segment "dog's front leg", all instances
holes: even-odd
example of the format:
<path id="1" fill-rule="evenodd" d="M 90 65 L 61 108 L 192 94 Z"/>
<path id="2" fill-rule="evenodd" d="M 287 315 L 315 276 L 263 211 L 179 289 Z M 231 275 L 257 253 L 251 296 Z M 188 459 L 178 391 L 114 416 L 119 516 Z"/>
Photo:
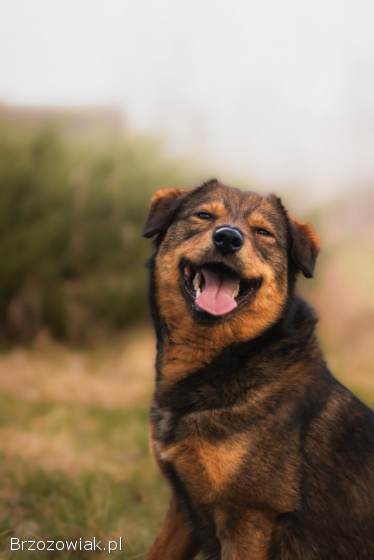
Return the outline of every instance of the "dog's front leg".
<path id="1" fill-rule="evenodd" d="M 158 536 L 153 544 L 146 557 L 146 560 L 192 560 L 196 555 L 200 548 L 189 526 L 184 514 L 180 509 L 174 497 L 173 496 L 169 508 Z"/>
<path id="2" fill-rule="evenodd" d="M 243 513 L 243 517 L 236 522 L 227 524 L 228 516 L 217 516 L 217 531 L 219 539 L 221 543 L 221 560 L 266 560 L 268 557 L 268 553 L 272 530 L 272 522 L 266 515 L 259 512 L 252 512 Z"/>

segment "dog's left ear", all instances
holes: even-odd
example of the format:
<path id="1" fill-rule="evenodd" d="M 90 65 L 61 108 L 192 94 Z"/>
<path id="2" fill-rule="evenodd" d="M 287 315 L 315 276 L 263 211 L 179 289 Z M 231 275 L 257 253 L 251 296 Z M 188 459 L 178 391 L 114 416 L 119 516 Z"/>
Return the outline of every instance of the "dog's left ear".
<path id="1" fill-rule="evenodd" d="M 283 213 L 289 227 L 290 241 L 290 256 L 297 270 L 301 271 L 306 278 L 313 277 L 316 260 L 320 249 L 320 240 L 318 235 L 310 224 L 301 222 L 290 215 L 285 208 L 280 198 L 273 194 L 266 197 L 270 203 Z"/>
<path id="2" fill-rule="evenodd" d="M 319 237 L 310 224 L 306 223 L 302 223 L 291 217 L 289 217 L 291 240 L 291 257 L 297 267 L 307 279 L 313 277 L 316 260 L 320 249 L 320 241 Z"/>
<path id="3" fill-rule="evenodd" d="M 187 192 L 178 188 L 163 188 L 156 191 L 151 200 L 151 204 L 150 208 L 143 232 L 144 237 L 149 238 L 165 232 L 169 226 L 173 218 L 175 212 L 179 206 Z"/>

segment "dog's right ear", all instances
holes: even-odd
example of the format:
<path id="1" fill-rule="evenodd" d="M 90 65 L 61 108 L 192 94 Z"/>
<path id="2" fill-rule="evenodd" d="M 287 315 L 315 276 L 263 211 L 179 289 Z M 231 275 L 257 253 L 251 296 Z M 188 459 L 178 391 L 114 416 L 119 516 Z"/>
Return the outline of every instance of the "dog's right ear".
<path id="1" fill-rule="evenodd" d="M 151 200 L 150 208 L 143 232 L 144 237 L 149 238 L 166 232 L 173 218 L 175 212 L 179 206 L 187 192 L 187 191 L 177 188 L 163 188 L 156 191 Z"/>

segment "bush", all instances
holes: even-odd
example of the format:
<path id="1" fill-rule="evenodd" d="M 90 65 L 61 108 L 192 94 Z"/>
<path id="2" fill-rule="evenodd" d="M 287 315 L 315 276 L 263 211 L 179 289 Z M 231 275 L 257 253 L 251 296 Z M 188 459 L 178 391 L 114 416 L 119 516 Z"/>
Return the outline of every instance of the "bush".
<path id="1" fill-rule="evenodd" d="M 45 326 L 57 337 L 78 343 L 89 339 L 94 333 L 118 329 L 144 317 L 146 312 L 146 285 L 144 265 L 149 246 L 141 239 L 141 229 L 151 192 L 160 185 L 184 183 L 189 179 L 182 165 L 164 156 L 159 144 L 153 139 L 130 136 L 100 146 L 68 142 L 62 138 L 56 130 L 46 129 L 30 135 L 0 133 L 0 334 L 4 340 L 29 341 Z"/>

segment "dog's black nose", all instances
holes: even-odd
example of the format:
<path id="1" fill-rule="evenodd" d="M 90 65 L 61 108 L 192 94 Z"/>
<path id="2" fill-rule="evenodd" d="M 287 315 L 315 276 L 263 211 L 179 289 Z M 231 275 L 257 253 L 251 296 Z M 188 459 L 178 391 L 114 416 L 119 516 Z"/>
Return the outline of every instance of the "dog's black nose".
<path id="1" fill-rule="evenodd" d="M 237 251 L 243 246 L 244 242 L 244 236 L 240 230 L 231 226 L 225 225 L 216 229 L 213 235 L 213 240 L 216 247 L 221 253 L 228 254 L 233 253 Z"/>

